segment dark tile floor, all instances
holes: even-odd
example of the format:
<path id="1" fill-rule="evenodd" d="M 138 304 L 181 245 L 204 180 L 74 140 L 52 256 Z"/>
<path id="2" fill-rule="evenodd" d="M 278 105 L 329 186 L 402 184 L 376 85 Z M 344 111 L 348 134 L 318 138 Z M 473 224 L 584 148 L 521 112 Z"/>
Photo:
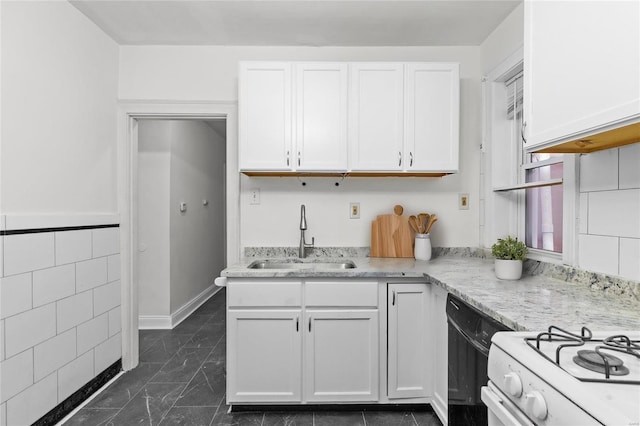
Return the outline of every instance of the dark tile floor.
<path id="1" fill-rule="evenodd" d="M 226 350 L 225 327 L 225 291 L 220 291 L 173 330 L 140 330 L 140 365 L 123 375 L 66 422 L 65 426 L 81 425 L 86 426 L 176 425 L 203 426 L 349 426 L 353 425 L 416 426 L 441 426 L 434 412 L 424 411 L 374 411 L 258 412 L 228 413 L 228 407 L 225 402 L 225 364 Z"/>

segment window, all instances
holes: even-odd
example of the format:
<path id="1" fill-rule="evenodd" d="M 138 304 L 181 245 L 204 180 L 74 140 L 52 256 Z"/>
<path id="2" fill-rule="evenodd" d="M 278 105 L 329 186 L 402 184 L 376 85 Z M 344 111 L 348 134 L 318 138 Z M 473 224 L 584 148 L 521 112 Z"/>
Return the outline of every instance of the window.
<path id="1" fill-rule="evenodd" d="M 518 215 L 522 218 L 519 222 L 523 224 L 518 232 L 521 239 L 523 237 L 528 248 L 558 253 L 563 253 L 563 161 L 565 157 L 561 154 L 527 153 L 524 148 L 522 141 L 523 101 L 523 73 L 519 73 L 506 82 L 507 96 L 506 115 L 508 120 L 512 121 L 510 138 L 512 143 L 518 147 L 518 157 L 519 162 L 517 184 L 513 189 L 524 189 L 524 197 L 519 198 Z"/>

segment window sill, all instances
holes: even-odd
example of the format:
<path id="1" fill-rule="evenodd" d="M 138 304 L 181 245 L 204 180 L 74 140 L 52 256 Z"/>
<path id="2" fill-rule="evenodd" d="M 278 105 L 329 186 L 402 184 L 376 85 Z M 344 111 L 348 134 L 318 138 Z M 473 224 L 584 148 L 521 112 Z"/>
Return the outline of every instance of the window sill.
<path id="1" fill-rule="evenodd" d="M 526 189 L 542 187 L 557 185 L 563 184 L 563 178 L 556 178 L 558 179 L 553 179 L 542 181 L 538 181 L 521 184 L 502 187 L 492 189 L 495 192 L 502 192 L 522 189 Z"/>
<path id="2" fill-rule="evenodd" d="M 562 265 L 563 263 L 563 253 L 552 252 L 545 250 L 538 249 L 528 248 L 528 253 L 527 258 L 533 260 Z"/>

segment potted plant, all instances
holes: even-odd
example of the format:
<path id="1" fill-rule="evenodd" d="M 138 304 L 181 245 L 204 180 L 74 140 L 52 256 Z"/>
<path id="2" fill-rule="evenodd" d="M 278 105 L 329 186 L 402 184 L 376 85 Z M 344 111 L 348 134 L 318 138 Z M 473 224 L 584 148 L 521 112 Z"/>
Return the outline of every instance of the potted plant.
<path id="1" fill-rule="evenodd" d="M 496 243 L 492 245 L 492 254 L 495 258 L 494 268 L 497 278 L 507 280 L 519 280 L 522 274 L 523 262 L 526 258 L 527 248 L 525 244 L 517 239 L 508 236 L 504 239 L 498 239 Z"/>

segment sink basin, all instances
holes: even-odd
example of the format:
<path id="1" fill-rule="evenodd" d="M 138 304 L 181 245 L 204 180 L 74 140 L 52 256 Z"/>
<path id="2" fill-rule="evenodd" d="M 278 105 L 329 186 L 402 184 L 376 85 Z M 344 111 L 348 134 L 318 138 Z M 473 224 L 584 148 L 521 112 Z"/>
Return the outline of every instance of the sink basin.
<path id="1" fill-rule="evenodd" d="M 289 262 L 277 261 L 261 260 L 257 260 L 248 265 L 248 269 L 288 269 L 292 270 L 309 269 L 351 269 L 356 268 L 355 262 L 348 260 L 343 261 L 317 262 L 303 262 L 299 261 Z"/>

